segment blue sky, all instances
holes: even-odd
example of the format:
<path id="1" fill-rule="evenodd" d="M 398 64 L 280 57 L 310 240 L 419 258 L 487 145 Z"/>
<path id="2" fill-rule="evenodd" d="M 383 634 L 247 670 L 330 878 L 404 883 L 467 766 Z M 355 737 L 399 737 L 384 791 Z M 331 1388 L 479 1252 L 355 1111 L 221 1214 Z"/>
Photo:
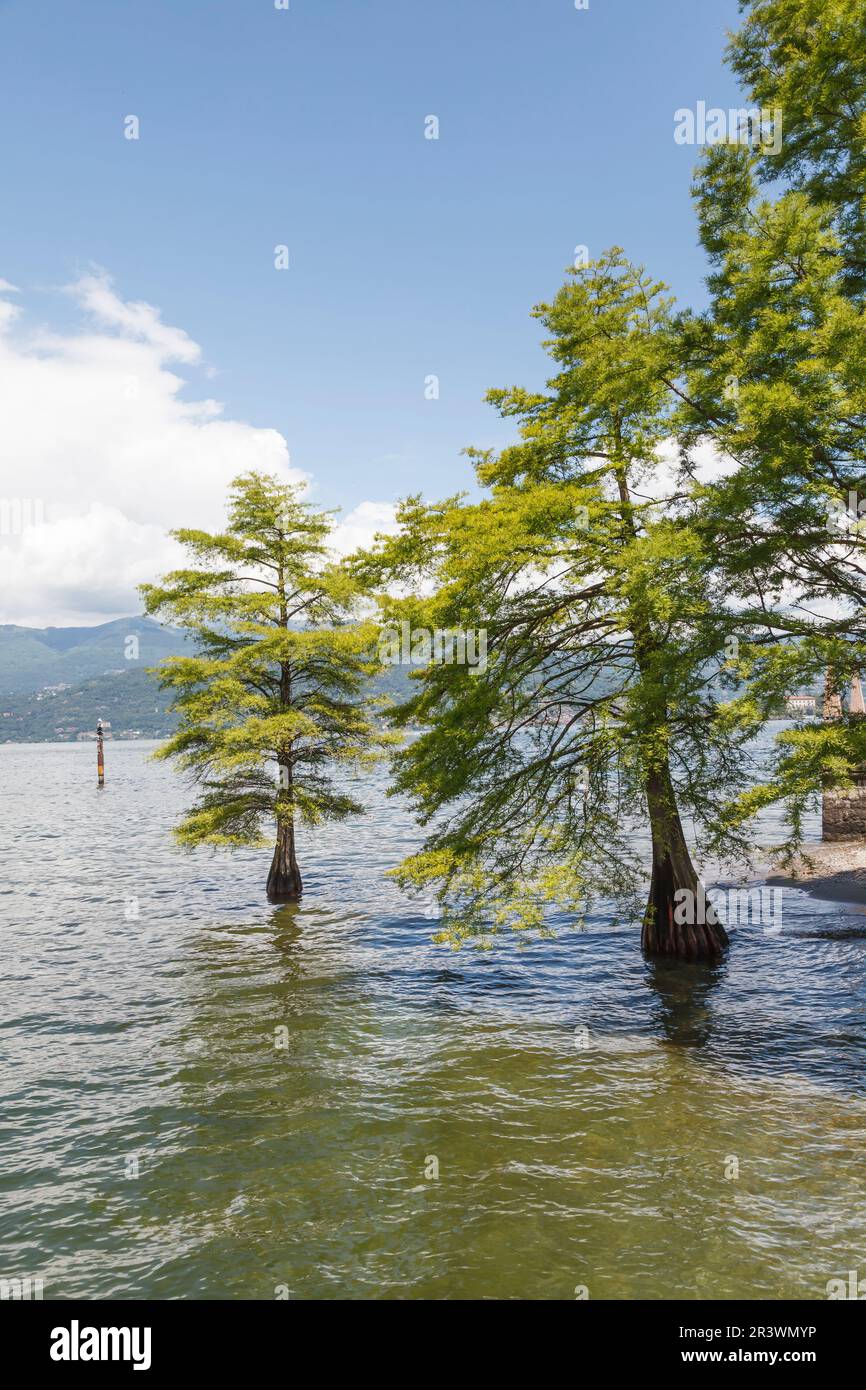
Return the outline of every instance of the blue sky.
<path id="1" fill-rule="evenodd" d="M 349 509 L 365 499 L 391 500 L 412 490 L 440 496 L 468 481 L 463 446 L 504 443 L 509 429 L 482 400 L 488 386 L 541 383 L 546 369 L 530 307 L 554 292 L 580 243 L 594 254 L 617 242 L 689 302 L 702 297 L 703 264 L 688 191 L 697 150 L 673 143 L 673 112 L 700 99 L 723 106 L 740 99 L 722 60 L 725 31 L 738 22 L 735 0 L 591 0 L 588 12 L 562 0 L 296 0 L 286 13 L 267 0 L 89 0 L 77 5 L 0 0 L 0 123 L 4 132 L 0 276 L 15 285 L 30 321 L 62 331 L 75 319 L 76 305 L 56 290 L 97 266 L 108 272 L 123 300 L 145 300 L 202 346 L 202 361 L 183 370 L 186 396 L 215 395 L 229 417 L 283 433 L 294 465 L 313 476 L 315 500 Z M 274 270 L 274 245 L 290 246 L 290 270 Z M 424 139 L 424 120 L 433 113 L 441 122 L 438 142 Z M 124 117 L 139 117 L 140 140 L 124 139 Z M 424 380 L 439 376 L 440 399 L 425 400 Z"/>

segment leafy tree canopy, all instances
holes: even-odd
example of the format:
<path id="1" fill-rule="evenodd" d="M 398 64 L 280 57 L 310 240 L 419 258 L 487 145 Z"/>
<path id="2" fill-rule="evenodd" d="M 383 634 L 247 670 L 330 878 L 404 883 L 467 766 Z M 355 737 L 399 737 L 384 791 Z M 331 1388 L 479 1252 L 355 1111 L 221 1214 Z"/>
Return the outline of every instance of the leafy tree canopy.
<path id="1" fill-rule="evenodd" d="M 148 613 L 164 615 L 196 635 L 196 655 L 170 658 L 158 671 L 180 717 L 178 732 L 158 753 L 193 774 L 202 794 L 175 832 L 183 844 L 245 845 L 263 843 L 264 825 L 275 822 L 282 856 L 294 862 L 294 830 L 297 819 L 312 824 L 346 817 L 363 809 L 357 800 L 334 783 L 334 767 L 368 762 L 386 742 L 362 699 L 366 678 L 379 669 L 375 623 L 354 619 L 360 592 L 357 582 L 329 555 L 330 516 L 301 501 L 295 488 L 253 471 L 233 482 L 227 529 L 216 534 L 185 528 L 172 533 L 188 552 L 192 563 L 141 589 Z M 272 896 L 298 896 L 301 878 L 297 873 L 296 889 L 271 881 Z M 285 870 L 294 879 L 297 865 Z"/>

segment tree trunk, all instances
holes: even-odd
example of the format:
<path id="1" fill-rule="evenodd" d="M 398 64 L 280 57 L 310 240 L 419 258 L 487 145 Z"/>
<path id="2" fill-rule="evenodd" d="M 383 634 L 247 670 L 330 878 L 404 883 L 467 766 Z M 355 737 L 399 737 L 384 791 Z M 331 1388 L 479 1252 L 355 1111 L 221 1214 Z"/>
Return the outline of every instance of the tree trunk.
<path id="1" fill-rule="evenodd" d="M 669 770 L 666 766 L 650 774 L 647 783 L 647 799 L 652 832 L 653 862 L 649 898 L 644 918 L 641 943 L 645 955 L 656 957 L 673 957 L 685 960 L 706 960 L 720 957 L 729 944 L 729 939 L 712 906 L 707 900 L 691 860 L 678 812 Z"/>
<path id="2" fill-rule="evenodd" d="M 278 824 L 277 839 L 267 882 L 267 896 L 270 901 L 275 902 L 297 901 L 302 895 L 302 880 L 295 854 L 294 835 L 294 826 L 290 820 Z"/>

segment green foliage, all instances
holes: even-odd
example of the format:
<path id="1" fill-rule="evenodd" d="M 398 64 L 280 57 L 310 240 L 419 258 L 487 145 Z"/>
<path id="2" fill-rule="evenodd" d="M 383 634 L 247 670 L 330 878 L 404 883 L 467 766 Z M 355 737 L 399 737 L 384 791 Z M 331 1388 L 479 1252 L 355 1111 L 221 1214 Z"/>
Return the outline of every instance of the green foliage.
<path id="1" fill-rule="evenodd" d="M 633 849 L 634 822 L 646 820 L 646 782 L 651 773 L 670 773 L 678 801 L 691 816 L 700 844 L 732 855 L 746 848 L 736 829 L 722 832 L 716 812 L 718 792 L 743 770 L 745 743 L 756 722 L 718 703 L 714 686 L 727 664 L 728 619 L 713 577 L 713 556 L 695 522 L 690 490 L 665 464 L 661 448 L 671 431 L 678 343 L 665 290 L 615 249 L 573 276 L 552 302 L 535 311 L 551 335 L 546 345 L 559 370 L 542 394 L 514 388 L 489 393 L 500 413 L 519 422 L 519 441 L 500 451 L 473 454 L 483 499 L 470 503 L 461 495 L 433 505 L 410 497 L 399 511 L 400 530 L 356 562 L 365 582 L 393 586 L 380 597 L 385 618 L 427 628 L 485 629 L 488 655 L 486 670 L 435 663 L 416 675 L 417 694 L 395 712 L 396 723 L 418 722 L 425 730 L 395 757 L 396 789 L 409 795 L 429 833 L 423 848 L 396 871 L 407 887 L 435 887 L 446 914 L 441 941 L 487 940 L 502 927 L 544 929 L 548 909 L 555 905 L 580 919 L 595 895 L 614 898 L 635 915 L 641 870 Z"/>
<path id="2" fill-rule="evenodd" d="M 829 209 L 843 250 L 845 289 L 858 296 L 866 289 L 866 33 L 866 14 L 861 0 L 741 0 L 746 20 L 731 40 L 727 57 L 756 105 L 783 111 L 783 138 L 779 154 L 760 156 L 757 169 L 763 181 L 785 181 L 803 192 L 814 206 Z"/>
<path id="3" fill-rule="evenodd" d="M 746 229 L 732 225 L 717 254 L 711 307 L 703 317 L 683 320 L 688 386 L 678 422 L 685 451 L 709 442 L 737 468 L 702 497 L 706 529 L 719 536 L 724 564 L 737 593 L 766 606 L 792 585 L 803 601 L 842 598 L 859 606 L 866 595 L 862 565 L 865 537 L 857 528 L 833 526 L 833 517 L 863 485 L 866 456 L 866 369 L 863 310 L 844 294 L 836 240 L 825 215 L 799 193 L 789 193 L 774 203 L 751 201 Z M 712 163 L 700 188 L 709 204 L 719 162 Z M 745 158 L 733 151 L 730 162 Z M 848 626 L 859 633 L 857 620 Z"/>
<path id="4" fill-rule="evenodd" d="M 295 491 L 264 474 L 250 473 L 233 482 L 228 527 L 217 535 L 187 528 L 173 533 L 189 552 L 193 564 L 141 589 L 148 613 L 165 614 L 195 635 L 195 655 L 171 658 L 158 669 L 162 686 L 172 692 L 172 708 L 179 716 L 178 732 L 158 753 L 192 774 L 200 788 L 199 800 L 175 831 L 181 844 L 262 844 L 264 823 L 290 824 L 343 818 L 363 809 L 356 800 L 335 788 L 331 773 L 336 764 L 360 765 L 374 757 L 385 741 L 362 697 L 366 680 L 378 670 L 375 623 L 354 619 L 361 589 L 342 566 L 332 562 L 328 549 L 331 518 L 299 500 Z"/>
<path id="5" fill-rule="evenodd" d="M 738 606 L 742 636 L 740 673 L 751 682 L 737 707 L 767 713 L 781 691 L 816 681 L 828 669 L 837 690 L 866 665 L 866 527 L 856 510 L 866 496 L 866 327 L 862 292 L 866 284 L 866 227 L 864 223 L 866 104 L 866 29 L 860 0 L 749 0 L 745 23 L 730 45 L 729 57 L 757 105 L 782 108 L 784 132 L 779 155 L 722 146 L 707 151 L 694 186 L 702 239 L 712 260 L 710 309 L 681 321 L 684 388 L 677 426 L 684 455 L 709 443 L 728 464 L 727 475 L 701 491 L 698 530 L 716 542 L 729 593 Z M 769 784 L 736 803 L 732 814 L 742 819 L 775 799 L 787 803 L 793 852 L 802 834 L 804 807 L 837 779 L 844 782 L 862 752 L 857 721 L 842 721 L 818 737 L 812 727 L 784 735 Z M 759 196 L 757 182 L 777 181 L 774 199 Z"/>

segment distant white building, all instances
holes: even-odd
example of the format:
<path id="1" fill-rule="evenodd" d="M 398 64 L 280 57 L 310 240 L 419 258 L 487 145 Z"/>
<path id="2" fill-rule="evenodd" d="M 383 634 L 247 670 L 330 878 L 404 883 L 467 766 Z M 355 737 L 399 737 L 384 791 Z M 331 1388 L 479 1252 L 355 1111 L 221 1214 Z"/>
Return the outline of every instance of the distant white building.
<path id="1" fill-rule="evenodd" d="M 814 696 L 803 694 L 794 694 L 786 697 L 786 709 L 788 714 L 793 717 L 797 717 L 805 715 L 814 715 L 816 711 L 816 700 Z"/>

